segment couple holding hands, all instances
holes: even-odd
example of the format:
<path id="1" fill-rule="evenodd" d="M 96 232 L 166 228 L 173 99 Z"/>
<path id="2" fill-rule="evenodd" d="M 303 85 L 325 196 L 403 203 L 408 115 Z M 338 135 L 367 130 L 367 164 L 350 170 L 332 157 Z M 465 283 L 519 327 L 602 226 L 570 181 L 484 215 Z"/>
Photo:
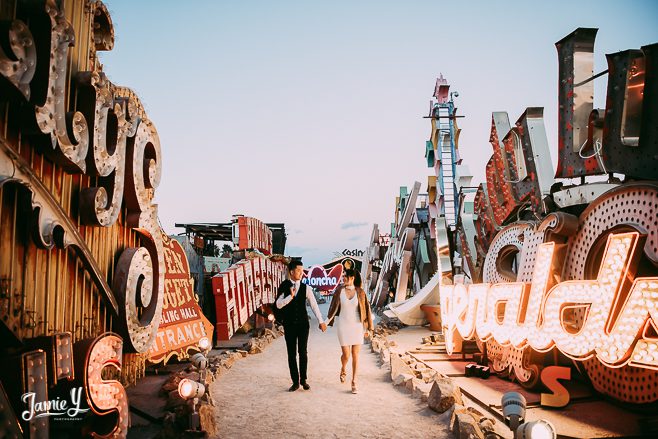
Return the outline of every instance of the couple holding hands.
<path id="1" fill-rule="evenodd" d="M 342 283 L 335 291 L 329 309 L 327 320 L 323 319 L 311 288 L 301 282 L 303 275 L 303 266 L 300 260 L 293 260 L 288 265 L 289 278 L 280 284 L 275 305 L 280 311 L 282 323 L 284 328 L 290 374 L 292 381 L 289 391 L 296 391 L 301 385 L 303 389 L 309 390 L 310 386 L 307 381 L 307 345 L 310 326 L 306 306 L 307 299 L 319 323 L 319 327 L 324 333 L 328 325 L 332 326 L 336 322 L 338 338 L 341 348 L 341 368 L 339 377 L 341 382 L 346 382 L 346 368 L 351 355 L 352 359 L 352 378 L 351 385 L 352 393 L 357 394 L 357 384 L 356 377 L 360 347 L 373 329 L 373 323 L 370 306 L 364 290 L 361 287 L 361 280 L 358 271 L 351 269 L 344 270 Z M 299 356 L 299 369 L 297 363 L 297 352 Z"/>

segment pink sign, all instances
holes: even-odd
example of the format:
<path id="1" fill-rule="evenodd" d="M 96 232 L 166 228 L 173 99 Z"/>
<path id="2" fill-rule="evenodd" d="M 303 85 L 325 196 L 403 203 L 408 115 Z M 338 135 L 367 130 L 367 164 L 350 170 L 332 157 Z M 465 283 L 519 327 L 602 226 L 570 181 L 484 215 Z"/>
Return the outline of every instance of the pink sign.
<path id="1" fill-rule="evenodd" d="M 302 282 L 311 287 L 326 293 L 330 293 L 334 291 L 340 282 L 341 277 L 343 272 L 343 268 L 342 264 L 336 264 L 328 274 L 322 266 L 313 266 L 308 272 L 303 279 Z"/>

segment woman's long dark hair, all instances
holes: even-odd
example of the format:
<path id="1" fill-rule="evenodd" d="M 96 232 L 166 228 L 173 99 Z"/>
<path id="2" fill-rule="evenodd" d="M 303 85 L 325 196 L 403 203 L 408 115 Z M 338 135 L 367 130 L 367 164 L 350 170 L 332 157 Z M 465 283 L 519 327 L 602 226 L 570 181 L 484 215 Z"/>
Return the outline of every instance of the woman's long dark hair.
<path id="1" fill-rule="evenodd" d="M 362 288 L 362 280 L 359 271 L 354 269 L 346 269 L 344 274 L 348 277 L 354 277 L 354 286 L 357 288 Z"/>

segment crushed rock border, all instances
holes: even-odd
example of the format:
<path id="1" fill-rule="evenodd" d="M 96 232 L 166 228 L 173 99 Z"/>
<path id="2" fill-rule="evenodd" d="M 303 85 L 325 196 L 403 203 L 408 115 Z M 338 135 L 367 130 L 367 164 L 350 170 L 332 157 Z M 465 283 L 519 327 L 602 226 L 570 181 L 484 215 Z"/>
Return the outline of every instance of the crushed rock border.
<path id="1" fill-rule="evenodd" d="M 451 412 L 450 428 L 457 439 L 486 439 L 500 436 L 494 431 L 495 421 L 475 408 L 465 406 L 460 387 L 451 378 L 432 369 L 422 362 L 415 359 L 407 352 L 402 352 L 395 341 L 389 341 L 388 336 L 398 332 L 400 328 L 406 326 L 396 319 L 386 319 L 376 326 L 373 335 L 370 339 L 371 351 L 379 356 L 381 368 L 389 367 L 391 380 L 393 385 L 404 389 L 416 398 L 420 398 L 422 402 L 427 402 L 429 408 L 438 413 Z M 421 340 L 424 344 L 437 345 L 442 342 L 439 335 L 434 334 Z"/>
<path id="2" fill-rule="evenodd" d="M 227 350 L 218 354 L 209 354 L 205 377 L 206 392 L 199 400 L 197 407 L 199 414 L 201 431 L 196 432 L 186 431 L 191 408 L 186 400 L 182 399 L 178 393 L 178 384 L 185 378 L 201 382 L 200 372 L 191 364 L 183 370 L 172 373 L 162 386 L 159 393 L 167 398 L 162 428 L 157 439 L 197 438 L 217 435 L 218 430 L 214 416 L 214 409 L 215 403 L 208 389 L 211 383 L 229 370 L 237 361 L 250 355 L 262 353 L 266 347 L 276 339 L 284 335 L 281 327 L 272 328 L 261 328 L 253 331 L 253 336 L 239 349 Z"/>

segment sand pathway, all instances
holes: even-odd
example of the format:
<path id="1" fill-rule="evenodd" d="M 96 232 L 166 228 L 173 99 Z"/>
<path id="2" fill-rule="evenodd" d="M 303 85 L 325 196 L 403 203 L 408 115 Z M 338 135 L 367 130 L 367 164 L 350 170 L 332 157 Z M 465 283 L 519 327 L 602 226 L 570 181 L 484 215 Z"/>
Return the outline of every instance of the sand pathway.
<path id="1" fill-rule="evenodd" d="M 427 405 L 392 386 L 387 369 L 378 367 L 378 360 L 367 345 L 363 346 L 360 361 L 358 395 L 351 394 L 349 383 L 341 384 L 338 378 L 340 367 L 340 352 L 334 327 L 323 333 L 317 328 L 317 321 L 312 317 L 309 344 L 309 391 L 299 390 L 293 393 L 287 391 L 290 384 L 286 356 L 285 340 L 281 337 L 268 346 L 263 353 L 249 356 L 235 363 L 233 367 L 212 384 L 211 389 L 216 405 L 216 414 L 219 427 L 219 437 L 228 439 L 248 437 L 281 438 L 432 438 L 453 437 L 446 426 L 449 419 L 428 409 Z M 321 305 L 322 314 L 326 315 L 328 305 Z"/>

